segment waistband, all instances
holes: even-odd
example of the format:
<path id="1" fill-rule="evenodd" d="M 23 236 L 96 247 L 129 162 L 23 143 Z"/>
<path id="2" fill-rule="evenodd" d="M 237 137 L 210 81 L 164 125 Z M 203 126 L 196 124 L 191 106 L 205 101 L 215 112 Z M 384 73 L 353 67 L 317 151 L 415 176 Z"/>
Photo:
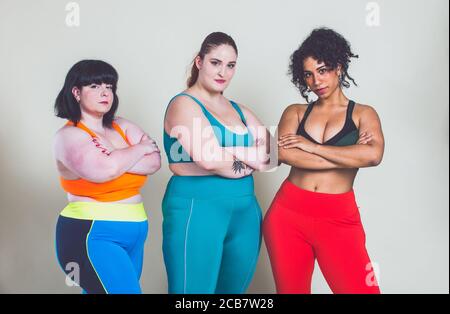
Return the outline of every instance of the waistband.
<path id="1" fill-rule="evenodd" d="M 143 203 L 133 204 L 115 204 L 107 203 L 85 202 L 71 202 L 63 209 L 60 215 L 64 217 L 87 220 L 123 221 L 130 222 L 142 222 L 147 220 L 147 216 L 144 208 Z"/>
<path id="2" fill-rule="evenodd" d="M 237 197 L 241 196 L 254 195 L 254 180 L 252 175 L 237 179 L 226 178 L 214 175 L 212 176 L 172 176 L 168 183 L 166 191 L 166 196 L 174 196 L 190 198 L 206 199 L 228 197 Z"/>
<path id="3" fill-rule="evenodd" d="M 324 217 L 336 217 L 354 213 L 355 209 L 358 210 L 353 189 L 345 193 L 335 194 L 315 192 L 303 189 L 297 186 L 287 179 L 282 184 L 276 195 L 276 199 L 283 204 L 283 206 L 300 212 L 309 216 Z"/>

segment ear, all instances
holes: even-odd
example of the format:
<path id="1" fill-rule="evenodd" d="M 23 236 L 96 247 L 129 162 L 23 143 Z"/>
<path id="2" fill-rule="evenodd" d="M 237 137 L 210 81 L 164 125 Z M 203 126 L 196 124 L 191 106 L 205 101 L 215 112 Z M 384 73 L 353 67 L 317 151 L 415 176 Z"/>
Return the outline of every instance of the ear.
<path id="1" fill-rule="evenodd" d="M 81 92 L 79 88 L 75 86 L 72 89 L 72 93 L 74 97 L 77 101 L 78 103 L 80 100 Z"/>
<path id="2" fill-rule="evenodd" d="M 197 56 L 195 59 L 195 64 L 199 71 L 202 67 L 203 63 L 203 61 L 200 56 Z"/>

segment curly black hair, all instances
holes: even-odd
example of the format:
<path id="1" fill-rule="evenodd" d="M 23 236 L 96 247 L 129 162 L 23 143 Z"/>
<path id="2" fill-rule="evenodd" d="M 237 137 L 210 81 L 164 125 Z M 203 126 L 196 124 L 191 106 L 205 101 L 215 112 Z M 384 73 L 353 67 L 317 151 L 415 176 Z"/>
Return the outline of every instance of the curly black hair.
<path id="1" fill-rule="evenodd" d="M 298 49 L 292 54 L 289 67 L 289 75 L 292 75 L 291 81 L 299 90 L 302 96 L 309 102 L 309 91 L 304 78 L 304 72 L 303 63 L 306 58 L 311 57 L 326 64 L 326 66 L 334 70 L 340 65 L 341 67 L 341 78 L 340 76 L 341 87 L 349 88 L 350 84 L 347 79 L 351 80 L 357 87 L 357 85 L 353 78 L 348 73 L 348 68 L 352 58 L 358 58 L 358 55 L 353 54 L 349 43 L 343 36 L 331 29 L 327 28 L 316 28 L 311 33 L 304 41 Z"/>

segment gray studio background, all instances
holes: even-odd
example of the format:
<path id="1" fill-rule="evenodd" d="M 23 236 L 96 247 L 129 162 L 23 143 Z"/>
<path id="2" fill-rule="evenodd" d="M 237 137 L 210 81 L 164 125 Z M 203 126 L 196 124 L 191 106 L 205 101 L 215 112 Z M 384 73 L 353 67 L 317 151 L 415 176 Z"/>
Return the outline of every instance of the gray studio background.
<path id="1" fill-rule="evenodd" d="M 0 293 L 80 293 L 80 288 L 66 286 L 63 274 L 55 258 L 54 231 L 58 214 L 67 202 L 59 183 L 52 152 L 53 134 L 64 122 L 53 115 L 53 103 L 69 68 L 80 59 L 97 58 L 110 62 L 119 72 L 119 114 L 136 122 L 162 145 L 163 116 L 168 100 L 183 89 L 190 63 L 205 36 L 212 31 L 221 30 L 233 36 L 239 47 L 238 72 L 226 93 L 228 97 L 251 107 L 267 126 L 277 125 L 285 106 L 303 101 L 287 76 L 289 56 L 315 26 L 330 26 L 344 35 L 361 58 L 351 63 L 350 72 L 360 86 L 347 90 L 347 95 L 358 102 L 373 105 L 380 116 L 386 141 L 385 157 L 380 167 L 361 170 L 356 180 L 355 189 L 367 235 L 367 248 L 372 259 L 380 268 L 379 281 L 383 293 L 449 293 L 449 176 L 448 7 L 448 0 L 409 1 L 405 0 L 381 0 L 370 3 L 364 0 L 316 1 L 290 0 L 232 0 L 226 1 L 204 0 L 137 1 L 85 0 L 74 1 L 80 6 L 80 26 L 70 28 L 66 23 L 66 0 L 0 0 L 0 288 Z M 150 178 L 143 191 L 150 224 L 141 283 L 145 293 L 167 293 L 166 275 L 161 252 L 161 200 L 170 175 L 165 154 L 161 170 Z M 257 196 L 264 213 L 289 170 L 286 165 L 274 172 L 255 175 Z M 263 244 L 256 272 L 248 293 L 274 293 L 275 289 L 266 248 Z M 331 293 L 316 264 L 313 285 L 313 293 Z M 379 25 L 373 23 L 374 6 L 379 8 Z"/>

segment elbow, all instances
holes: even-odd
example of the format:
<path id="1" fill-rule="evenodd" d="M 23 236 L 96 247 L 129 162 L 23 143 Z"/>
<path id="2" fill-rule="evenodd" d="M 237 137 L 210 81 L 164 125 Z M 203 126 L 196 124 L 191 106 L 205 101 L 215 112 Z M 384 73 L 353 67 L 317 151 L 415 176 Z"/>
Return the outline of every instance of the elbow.
<path id="1" fill-rule="evenodd" d="M 257 169 L 254 170 L 261 171 L 265 171 L 269 167 L 271 160 L 269 155 L 266 155 L 263 160 L 259 163 L 258 162 Z"/>
<path id="2" fill-rule="evenodd" d="M 281 163 L 285 163 L 286 162 L 285 155 L 285 149 L 281 148 L 278 149 L 278 156 L 277 154 L 278 161 L 279 166 Z"/>
<path id="3" fill-rule="evenodd" d="M 212 172 L 215 170 L 215 166 L 213 162 L 199 162 L 200 167 L 207 171 Z"/>
<path id="4" fill-rule="evenodd" d="M 153 154 L 153 160 L 151 166 L 149 170 L 149 174 L 153 174 L 160 170 L 161 166 L 161 157 L 159 153 L 157 154 Z"/>
<path id="5" fill-rule="evenodd" d="M 375 167 L 379 165 L 381 163 L 382 159 L 382 155 L 380 154 L 375 154 L 369 159 L 368 166 L 371 167 Z"/>

